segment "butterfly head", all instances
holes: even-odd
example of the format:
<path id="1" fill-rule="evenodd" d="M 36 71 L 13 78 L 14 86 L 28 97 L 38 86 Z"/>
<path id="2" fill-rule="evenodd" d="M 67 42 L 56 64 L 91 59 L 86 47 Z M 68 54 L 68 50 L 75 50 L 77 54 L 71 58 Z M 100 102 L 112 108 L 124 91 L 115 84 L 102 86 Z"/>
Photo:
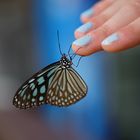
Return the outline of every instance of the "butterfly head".
<path id="1" fill-rule="evenodd" d="M 66 68 L 67 68 L 71 67 L 72 63 L 72 61 L 67 58 L 66 54 L 63 54 L 60 61 L 61 67 L 65 69 Z"/>

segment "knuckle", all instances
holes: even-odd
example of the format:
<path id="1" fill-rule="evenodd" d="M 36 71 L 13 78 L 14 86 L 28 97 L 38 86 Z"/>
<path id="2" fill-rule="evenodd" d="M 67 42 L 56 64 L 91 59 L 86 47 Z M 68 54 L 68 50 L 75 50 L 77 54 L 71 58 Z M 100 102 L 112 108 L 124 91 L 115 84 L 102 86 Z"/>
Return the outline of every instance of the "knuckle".
<path id="1" fill-rule="evenodd" d="M 105 21 L 107 21 L 109 17 L 108 16 L 107 14 L 103 13 L 99 16 L 100 20 Z"/>
<path id="2" fill-rule="evenodd" d="M 135 3 L 133 2 L 134 3 L 129 3 L 125 8 L 127 9 L 125 10 L 131 12 L 135 15 L 140 15 L 140 1 L 138 5 L 135 1 Z"/>
<path id="3" fill-rule="evenodd" d="M 131 23 L 130 25 L 125 28 L 121 30 L 121 33 L 125 36 L 132 34 L 130 35 L 136 35 L 136 31 L 137 32 L 135 28 Z"/>
<path id="4" fill-rule="evenodd" d="M 137 8 L 140 7 L 140 0 L 134 0 L 136 1 L 132 0 L 131 1 L 132 5 L 136 6 Z"/>
<path id="5" fill-rule="evenodd" d="M 94 17 L 92 20 L 98 28 L 100 25 L 101 25 L 105 23 L 105 21 L 109 20 L 108 19 L 108 16 L 104 14 L 101 14 L 101 15 Z"/>
<path id="6" fill-rule="evenodd" d="M 104 37 L 108 36 L 110 33 L 111 27 L 110 29 L 109 25 L 105 24 L 100 28 L 102 29 L 100 29 Z"/>
<path id="7" fill-rule="evenodd" d="M 102 8 L 102 4 L 101 6 L 102 0 L 101 2 L 97 2 L 94 6 L 94 8 L 95 8 L 99 10 Z"/>
<path id="8" fill-rule="evenodd" d="M 94 9 L 95 8 L 99 10 L 102 10 L 105 2 L 106 1 L 102 0 L 98 2 L 94 5 Z"/>

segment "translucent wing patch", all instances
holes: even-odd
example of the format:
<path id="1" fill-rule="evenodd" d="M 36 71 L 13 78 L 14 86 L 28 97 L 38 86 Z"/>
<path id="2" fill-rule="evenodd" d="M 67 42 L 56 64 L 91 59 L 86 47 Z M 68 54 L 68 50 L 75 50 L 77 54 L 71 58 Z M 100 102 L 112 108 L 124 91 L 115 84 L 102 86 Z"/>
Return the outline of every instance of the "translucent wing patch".
<path id="1" fill-rule="evenodd" d="M 87 86 L 83 80 L 77 72 L 71 67 L 72 68 L 64 69 L 60 70 L 55 73 L 54 76 L 53 80 L 51 82 L 48 87 L 48 90 L 46 98 L 46 102 L 49 104 L 57 106 L 68 106 L 75 103 L 84 97 L 87 93 Z"/>
<path id="2" fill-rule="evenodd" d="M 46 101 L 46 95 L 48 87 L 48 86 L 51 82 L 56 71 L 60 69 L 60 63 L 59 61 L 57 62 L 52 64 L 46 67 L 34 75 L 23 84 L 19 89 L 15 95 L 13 100 L 13 104 L 18 108 L 24 109 L 33 107 L 38 106 L 45 103 Z"/>

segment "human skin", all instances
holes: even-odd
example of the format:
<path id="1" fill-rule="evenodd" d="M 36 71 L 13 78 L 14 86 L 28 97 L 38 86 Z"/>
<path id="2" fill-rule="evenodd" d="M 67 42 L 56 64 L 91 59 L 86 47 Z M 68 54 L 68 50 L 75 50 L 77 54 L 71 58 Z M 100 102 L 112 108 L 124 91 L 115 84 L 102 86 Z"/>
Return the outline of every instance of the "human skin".
<path id="1" fill-rule="evenodd" d="M 132 48 L 140 44 L 140 0 L 103 0 L 98 3 L 85 12 L 81 14 L 81 20 L 83 23 L 83 25 L 79 27 L 75 30 L 75 36 L 76 40 L 73 42 L 72 47 L 75 53 L 82 56 L 87 56 L 102 50 L 109 52 L 117 52 Z"/>

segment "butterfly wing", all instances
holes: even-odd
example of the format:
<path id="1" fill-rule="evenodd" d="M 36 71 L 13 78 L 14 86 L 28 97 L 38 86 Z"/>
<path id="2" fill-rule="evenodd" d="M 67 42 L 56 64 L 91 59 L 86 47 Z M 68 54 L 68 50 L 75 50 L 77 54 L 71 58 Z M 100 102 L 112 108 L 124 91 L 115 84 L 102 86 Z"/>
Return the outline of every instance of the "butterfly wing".
<path id="1" fill-rule="evenodd" d="M 59 106 L 68 106 L 75 103 L 81 99 L 85 96 L 86 96 L 87 92 L 87 86 L 84 81 L 78 73 L 71 67 L 70 68 L 64 69 L 56 72 L 54 77 L 49 86 L 48 85 L 48 90 L 46 100 L 47 103 L 52 105 Z"/>
<path id="2" fill-rule="evenodd" d="M 45 100 L 48 87 L 56 72 L 60 70 L 60 63 L 59 61 L 52 64 L 51 64 L 44 68 L 34 75 L 23 84 L 16 93 L 13 100 L 13 104 L 18 108 L 24 109 L 29 108 L 36 106 L 38 106 L 45 103 Z"/>

